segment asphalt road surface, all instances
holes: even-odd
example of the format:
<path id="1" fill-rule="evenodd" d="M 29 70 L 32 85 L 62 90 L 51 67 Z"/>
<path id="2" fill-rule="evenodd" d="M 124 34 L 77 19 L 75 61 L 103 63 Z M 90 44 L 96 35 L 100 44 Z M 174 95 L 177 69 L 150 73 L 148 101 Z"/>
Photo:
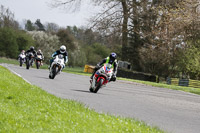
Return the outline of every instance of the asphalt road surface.
<path id="1" fill-rule="evenodd" d="M 12 71 L 22 76 L 26 80 L 32 84 L 40 87 L 50 93 L 56 96 L 67 99 L 72 99 L 80 102 L 84 104 L 88 107 L 94 109 L 98 112 L 103 113 L 108 113 L 114 115 L 134 118 L 138 120 L 144 121 L 148 124 L 152 126 L 157 126 L 162 129 L 168 132 L 173 133 L 200 133 L 200 96 L 180 91 L 173 90 L 149 86 L 131 82 L 118 80 L 110 83 L 105 87 L 99 90 L 98 94 L 90 93 L 89 90 L 89 76 L 85 76 L 66 73 L 62 72 L 61 74 L 56 76 L 53 80 L 48 78 L 49 70 L 39 70 L 31 68 L 27 71 L 24 67 L 14 66 L 15 65 L 1 64 L 8 68 Z"/>

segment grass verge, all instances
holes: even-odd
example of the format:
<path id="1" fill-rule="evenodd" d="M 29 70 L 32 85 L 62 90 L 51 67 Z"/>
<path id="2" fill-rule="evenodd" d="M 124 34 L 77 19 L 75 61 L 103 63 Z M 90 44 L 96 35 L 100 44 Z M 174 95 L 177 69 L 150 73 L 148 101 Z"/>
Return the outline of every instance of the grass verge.
<path id="1" fill-rule="evenodd" d="M 29 84 L 23 80 L 19 77 L 13 74 L 4 67 L 0 66 L 0 132 L 14 132 L 27 133 L 44 132 L 55 132 L 86 133 L 99 133 L 103 132 L 110 133 L 134 132 L 147 133 L 153 133 L 164 132 L 157 128 L 148 126 L 144 123 L 128 118 L 117 117 L 106 114 L 99 114 L 94 111 L 75 101 L 62 99 L 52 95 L 35 86 Z"/>
<path id="2" fill-rule="evenodd" d="M 120 77 L 116 79 L 130 81 L 138 83 L 140 83 L 153 86 L 162 88 L 166 88 L 175 90 L 179 90 L 192 93 L 200 95 L 200 89 L 198 88 L 187 87 L 172 85 L 170 85 L 162 83 L 157 83 L 153 82 L 143 81 L 131 79 L 121 78 Z"/>

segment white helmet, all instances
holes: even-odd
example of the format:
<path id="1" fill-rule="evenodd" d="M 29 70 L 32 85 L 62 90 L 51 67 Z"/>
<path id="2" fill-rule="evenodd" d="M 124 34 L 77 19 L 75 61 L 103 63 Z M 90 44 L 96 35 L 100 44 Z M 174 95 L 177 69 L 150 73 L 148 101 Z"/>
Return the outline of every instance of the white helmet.
<path id="1" fill-rule="evenodd" d="M 60 48 L 60 53 L 64 53 L 66 50 L 66 48 L 63 44 Z"/>

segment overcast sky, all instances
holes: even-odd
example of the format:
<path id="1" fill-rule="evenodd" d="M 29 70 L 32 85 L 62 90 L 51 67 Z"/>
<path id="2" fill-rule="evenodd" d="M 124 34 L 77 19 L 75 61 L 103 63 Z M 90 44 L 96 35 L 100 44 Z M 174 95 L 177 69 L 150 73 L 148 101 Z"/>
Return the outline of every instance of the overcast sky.
<path id="1" fill-rule="evenodd" d="M 48 6 L 48 3 L 52 1 L 50 0 L 0 0 L 0 4 L 4 6 L 5 8 L 9 8 L 10 11 L 14 13 L 15 17 L 15 21 L 16 20 L 21 23 L 25 20 L 30 20 L 33 22 L 34 22 L 38 19 L 40 19 L 41 23 L 45 24 L 47 22 L 52 22 L 57 24 L 62 27 L 70 26 L 74 26 L 75 25 L 79 27 L 82 26 L 86 26 L 88 18 L 95 12 L 95 8 L 91 5 L 87 5 L 86 3 L 83 3 L 80 10 L 74 13 L 67 12 L 66 10 L 57 9 L 53 9 Z M 86 0 L 84 0 L 84 2 L 88 1 Z"/>

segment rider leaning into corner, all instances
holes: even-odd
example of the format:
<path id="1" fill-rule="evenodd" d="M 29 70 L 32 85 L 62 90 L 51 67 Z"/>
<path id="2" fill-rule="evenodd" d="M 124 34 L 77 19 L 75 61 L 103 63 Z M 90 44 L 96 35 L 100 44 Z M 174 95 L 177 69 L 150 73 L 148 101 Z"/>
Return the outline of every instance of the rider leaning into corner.
<path id="1" fill-rule="evenodd" d="M 100 61 L 94 69 L 94 71 L 91 77 L 89 78 L 93 79 L 93 77 L 97 70 L 98 70 L 106 63 L 108 63 L 112 65 L 113 69 L 113 73 L 111 78 L 110 81 L 116 81 L 116 77 L 118 65 L 117 61 L 116 57 L 117 59 L 117 54 L 115 53 L 111 53 L 108 57 L 104 58 L 101 62 Z"/>
<path id="2" fill-rule="evenodd" d="M 64 57 L 64 62 L 67 63 L 68 61 L 68 54 L 66 50 L 66 46 L 62 45 L 59 50 L 58 50 L 52 54 L 52 57 L 54 58 L 50 59 L 50 64 L 49 69 L 51 66 L 51 65 L 53 62 L 55 56 L 58 55 L 62 54 Z"/>

